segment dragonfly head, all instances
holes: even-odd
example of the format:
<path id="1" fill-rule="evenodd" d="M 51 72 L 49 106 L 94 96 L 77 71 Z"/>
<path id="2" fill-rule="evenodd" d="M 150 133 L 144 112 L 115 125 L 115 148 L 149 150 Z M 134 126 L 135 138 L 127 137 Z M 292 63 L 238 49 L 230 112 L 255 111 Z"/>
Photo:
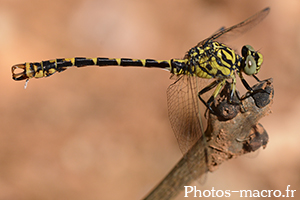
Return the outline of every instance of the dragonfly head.
<path id="1" fill-rule="evenodd" d="M 262 64 L 263 60 L 263 58 L 262 54 L 256 51 L 255 51 L 253 47 L 249 45 L 244 45 L 241 52 L 242 54 L 242 70 L 248 75 L 254 75 L 258 73 Z"/>

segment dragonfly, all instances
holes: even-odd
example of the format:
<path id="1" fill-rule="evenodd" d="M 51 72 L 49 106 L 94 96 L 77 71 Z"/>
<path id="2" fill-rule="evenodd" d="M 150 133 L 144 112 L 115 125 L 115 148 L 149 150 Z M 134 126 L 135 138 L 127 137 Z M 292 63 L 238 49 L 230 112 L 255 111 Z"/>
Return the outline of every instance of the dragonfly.
<path id="1" fill-rule="evenodd" d="M 17 81 L 26 80 L 26 84 L 32 78 L 37 78 L 48 77 L 57 72 L 61 72 L 73 66 L 79 67 L 94 66 L 104 67 L 105 66 L 121 66 L 125 67 L 130 66 L 135 67 L 158 68 L 168 70 L 175 81 L 168 87 L 167 92 L 168 110 L 170 122 L 182 153 L 185 154 L 199 139 L 203 140 L 202 147 L 205 151 L 205 141 L 204 130 L 201 119 L 201 111 L 200 107 L 201 101 L 213 114 L 212 104 L 227 81 L 231 79 L 230 86 L 231 88 L 229 100 L 231 103 L 236 90 L 236 77 L 238 76 L 244 86 L 249 92 L 254 92 L 245 79 L 243 74 L 254 77 L 257 81 L 261 81 L 255 76 L 259 72 L 263 62 L 263 58 L 262 54 L 249 45 L 244 45 L 241 50 L 241 56 L 230 47 L 223 43 L 223 41 L 241 35 L 261 22 L 270 13 L 270 8 L 267 7 L 249 18 L 235 25 L 228 28 L 222 28 L 209 37 L 200 42 L 189 50 L 182 59 L 171 59 L 167 60 L 145 59 L 119 58 L 107 58 L 103 57 L 91 58 L 85 57 L 63 58 L 48 60 L 40 62 L 28 62 L 12 66 L 12 78 Z M 203 87 L 201 79 L 209 79 L 214 81 Z M 203 94 L 210 92 L 212 93 L 208 100 L 203 99 Z M 205 162 L 205 157 L 202 161 Z"/>

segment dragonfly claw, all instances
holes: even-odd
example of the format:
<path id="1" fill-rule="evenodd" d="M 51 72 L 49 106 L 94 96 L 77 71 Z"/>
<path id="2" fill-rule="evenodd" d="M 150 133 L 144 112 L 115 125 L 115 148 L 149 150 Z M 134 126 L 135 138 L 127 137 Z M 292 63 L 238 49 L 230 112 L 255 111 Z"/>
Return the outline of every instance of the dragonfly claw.
<path id="1" fill-rule="evenodd" d="M 15 80 L 24 80 L 29 78 L 26 74 L 26 66 L 23 64 L 16 64 L 18 65 L 14 65 L 12 68 L 12 78 Z M 18 70 L 17 72 L 14 70 Z M 20 68 L 21 72 L 19 70 Z"/>

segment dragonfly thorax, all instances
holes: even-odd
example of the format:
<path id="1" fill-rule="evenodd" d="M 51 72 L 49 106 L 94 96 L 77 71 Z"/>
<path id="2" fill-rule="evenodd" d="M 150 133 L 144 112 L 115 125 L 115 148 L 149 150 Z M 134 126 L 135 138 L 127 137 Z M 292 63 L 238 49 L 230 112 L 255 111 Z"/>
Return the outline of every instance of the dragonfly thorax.
<path id="1" fill-rule="evenodd" d="M 192 74 L 197 76 L 201 78 L 231 78 L 234 74 L 237 64 L 240 60 L 240 56 L 235 53 L 235 51 L 228 47 L 224 44 L 214 41 L 208 40 L 202 45 L 194 47 L 188 51 L 185 57 L 187 60 L 187 69 L 186 73 Z"/>

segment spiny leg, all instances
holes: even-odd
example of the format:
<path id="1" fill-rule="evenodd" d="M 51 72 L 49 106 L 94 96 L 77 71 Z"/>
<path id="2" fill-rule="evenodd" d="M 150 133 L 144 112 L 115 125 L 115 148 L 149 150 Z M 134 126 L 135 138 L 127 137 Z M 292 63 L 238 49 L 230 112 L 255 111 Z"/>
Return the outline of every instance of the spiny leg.
<path id="1" fill-rule="evenodd" d="M 212 103 L 219 93 L 221 89 L 224 85 L 226 81 L 226 79 L 217 79 L 211 83 L 199 92 L 198 95 L 199 98 L 208 109 L 213 113 L 215 113 L 214 112 L 211 107 L 211 105 Z M 216 88 L 214 92 L 210 98 L 209 98 L 207 102 L 205 102 L 203 98 L 200 96 L 214 88 L 215 86 Z"/>
<path id="2" fill-rule="evenodd" d="M 198 96 L 199 98 L 205 106 L 213 112 L 211 108 L 210 109 L 210 105 L 209 107 L 207 103 L 201 96 L 201 95 L 209 91 L 215 87 L 216 87 L 216 86 L 219 82 L 220 81 L 216 80 L 214 81 L 204 88 L 199 92 L 198 91 Z M 212 95 L 211 98 L 213 97 Z"/>
<path id="3" fill-rule="evenodd" d="M 264 90 L 256 90 L 254 91 L 252 87 L 249 86 L 249 85 L 242 75 L 243 74 L 239 74 L 239 76 L 244 86 L 248 91 L 248 93 L 242 98 L 244 99 L 249 97 L 250 96 L 254 93 L 261 92 L 266 92 L 267 94 L 271 94 L 268 91 Z M 259 82 L 261 82 L 255 75 L 251 75 Z M 243 99 L 239 98 L 239 95 L 238 97 L 241 101 Z"/>
<path id="4" fill-rule="evenodd" d="M 229 102 L 231 103 L 238 104 L 240 105 L 244 113 L 245 111 L 246 113 L 246 109 L 245 109 L 243 104 L 241 100 L 242 100 L 242 99 L 239 94 L 237 90 L 236 89 L 236 77 L 233 77 L 231 85 L 231 90 Z M 233 102 L 233 98 L 235 92 L 236 97 L 238 100 L 238 102 Z M 244 78 L 241 79 L 242 81 L 243 79 L 247 86 L 248 85 L 250 87 Z M 246 85 L 245 87 L 247 88 Z M 251 89 L 252 91 L 252 88 Z"/>
<path id="5" fill-rule="evenodd" d="M 261 82 L 257 76 L 253 75 L 252 76 L 259 82 Z"/>
<path id="6" fill-rule="evenodd" d="M 232 79 L 231 87 L 231 91 L 229 101 L 231 103 L 238 104 L 242 106 L 243 108 L 243 105 L 241 101 L 242 100 L 237 90 L 236 89 L 236 78 L 235 75 Z M 238 100 L 238 102 L 233 102 L 234 92 L 236 96 L 236 97 Z M 243 80 L 247 83 L 244 78 Z"/>
<path id="7" fill-rule="evenodd" d="M 241 72 L 239 75 L 239 76 L 245 88 L 251 93 L 253 92 L 253 89 L 252 89 L 244 78 Z"/>
<path id="8" fill-rule="evenodd" d="M 229 102 L 232 103 L 233 102 L 233 98 L 235 91 L 237 95 L 236 88 L 236 77 L 234 76 L 232 80 L 231 89 L 230 97 Z M 239 98 L 238 94 L 237 97 Z"/>

